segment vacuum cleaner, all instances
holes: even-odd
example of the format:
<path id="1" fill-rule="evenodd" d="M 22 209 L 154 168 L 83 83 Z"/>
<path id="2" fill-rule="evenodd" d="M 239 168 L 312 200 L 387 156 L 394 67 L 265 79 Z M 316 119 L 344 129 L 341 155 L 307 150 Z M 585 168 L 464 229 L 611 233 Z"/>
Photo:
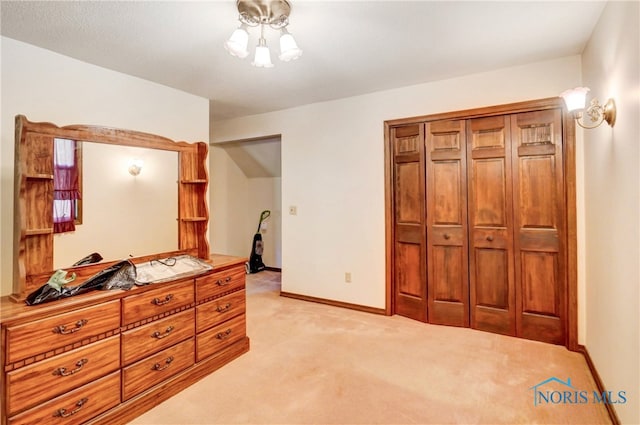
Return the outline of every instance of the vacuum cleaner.
<path id="1" fill-rule="evenodd" d="M 245 263 L 246 273 L 249 274 L 257 273 L 265 269 L 266 267 L 262 260 L 262 256 L 264 248 L 263 243 L 262 236 L 260 232 L 261 227 L 263 222 L 270 216 L 271 212 L 268 210 L 261 211 L 258 227 L 253 239 L 251 254 L 249 260 L 249 262 Z"/>

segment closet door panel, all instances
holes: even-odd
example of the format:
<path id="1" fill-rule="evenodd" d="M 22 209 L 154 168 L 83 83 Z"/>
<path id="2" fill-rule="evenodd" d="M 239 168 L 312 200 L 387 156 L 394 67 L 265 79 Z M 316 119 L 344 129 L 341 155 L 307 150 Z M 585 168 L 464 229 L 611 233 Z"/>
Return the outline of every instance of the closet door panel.
<path id="1" fill-rule="evenodd" d="M 461 248 L 454 246 L 438 246 L 433 248 L 433 256 L 431 264 L 433 268 L 433 273 L 434 279 L 429 283 L 433 287 L 434 299 L 441 301 L 460 302 L 464 296 L 464 285 L 451 285 L 451 282 L 457 283 L 464 281 L 461 271 L 463 270 L 463 260 L 464 256 Z"/>
<path id="2" fill-rule="evenodd" d="M 422 175 L 419 162 L 401 162 L 396 164 L 395 168 L 396 176 L 396 185 L 395 192 L 397 195 L 396 203 L 397 223 L 406 225 L 411 224 L 416 225 L 420 225 L 422 219 L 421 214 L 421 205 L 423 201 L 419 196 L 421 191 L 420 188 L 420 182 L 422 179 Z"/>
<path id="3" fill-rule="evenodd" d="M 477 262 L 476 273 L 478 280 L 478 284 L 476 287 L 476 295 L 477 305 L 501 310 L 508 309 L 509 285 L 507 272 L 509 259 L 507 251 L 498 249 L 476 248 L 475 253 Z"/>
<path id="4" fill-rule="evenodd" d="M 419 244 L 403 243 L 397 243 L 396 263 L 397 267 L 396 278 L 398 289 L 398 293 L 403 296 L 421 298 L 425 296 L 424 282 L 423 282 L 420 263 L 422 258 Z"/>
<path id="5" fill-rule="evenodd" d="M 428 317 L 430 323 L 469 327 L 467 208 L 466 159 L 465 124 L 463 120 L 431 121 L 425 125 L 427 208 L 426 220 L 427 232 Z"/>
<path id="6" fill-rule="evenodd" d="M 474 275 L 472 279 L 475 283 L 474 289 L 475 301 L 474 319 L 476 324 L 475 328 L 487 331 L 504 334 L 511 334 L 510 320 L 505 320 L 505 312 L 509 312 L 509 278 L 508 273 L 510 260 L 508 250 L 504 249 L 488 248 L 482 248 L 476 247 L 473 253 L 475 260 Z"/>
<path id="7" fill-rule="evenodd" d="M 557 176 L 555 169 L 555 157 L 551 155 L 533 156 L 520 157 L 518 165 L 518 175 L 519 185 L 517 192 L 519 202 L 516 219 L 522 228 L 529 229 L 557 229 L 556 212 L 552 207 L 556 204 L 554 188 L 555 184 L 554 180 Z"/>
<path id="8" fill-rule="evenodd" d="M 522 309 L 524 312 L 549 316 L 558 317 L 560 313 L 559 295 L 557 286 L 555 284 L 558 279 L 558 260 L 557 255 L 550 253 L 524 252 L 521 260 L 522 270 L 527 272 L 522 274 Z"/>
<path id="9" fill-rule="evenodd" d="M 473 186 L 475 191 L 474 196 L 473 213 L 475 227 L 497 228 L 506 226 L 507 219 L 506 202 L 507 197 L 506 190 L 506 164 L 504 158 L 473 158 L 472 163 Z M 497 182 L 495 186 L 487 185 L 488 182 Z"/>
<path id="10" fill-rule="evenodd" d="M 463 206 L 462 203 L 463 194 L 461 191 L 463 173 L 467 170 L 461 169 L 460 160 L 444 160 L 436 161 L 432 160 L 430 178 L 433 182 L 433 192 L 430 197 L 434 199 L 435 203 L 432 208 L 433 217 L 431 222 L 441 226 L 448 225 L 460 228 L 462 223 Z"/>
<path id="11" fill-rule="evenodd" d="M 427 321 L 427 304 L 425 234 L 425 223 L 424 150 L 424 136 L 422 123 L 392 128 L 391 140 L 394 157 L 394 255 L 394 313 L 422 321 Z"/>
<path id="12" fill-rule="evenodd" d="M 518 336 L 559 344 L 565 343 L 566 293 L 565 258 L 564 181 L 563 168 L 561 114 L 559 110 L 550 110 L 513 115 L 511 119 L 514 146 L 513 155 L 514 179 L 513 183 L 514 201 L 514 225 L 517 237 L 514 242 L 516 279 L 518 292 L 516 296 L 517 322 Z"/>
<path id="13" fill-rule="evenodd" d="M 512 178 L 511 157 L 510 122 L 508 117 L 498 116 L 485 118 L 472 119 L 467 122 L 467 150 L 469 169 L 469 236 L 470 244 L 469 255 L 470 305 L 471 327 L 483 330 L 515 336 L 515 280 L 513 262 L 513 234 L 511 178 Z"/>

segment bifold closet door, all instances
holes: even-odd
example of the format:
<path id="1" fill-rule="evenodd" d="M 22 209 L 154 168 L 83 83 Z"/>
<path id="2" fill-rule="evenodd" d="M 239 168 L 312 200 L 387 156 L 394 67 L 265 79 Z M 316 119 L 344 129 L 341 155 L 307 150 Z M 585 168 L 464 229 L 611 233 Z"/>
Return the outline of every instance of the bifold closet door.
<path id="1" fill-rule="evenodd" d="M 467 131 L 468 186 L 469 244 L 470 319 L 472 328 L 509 335 L 516 335 L 515 314 L 515 277 L 514 270 L 512 172 L 510 129 L 510 120 L 508 115 L 467 120 Z"/>
<path id="2" fill-rule="evenodd" d="M 425 125 L 426 141 L 426 161 L 427 237 L 428 315 L 429 323 L 460 326 L 469 326 L 468 256 L 467 219 L 466 155 L 465 120 L 450 120 L 430 122 Z"/>
<path id="3" fill-rule="evenodd" d="M 561 116 L 560 109 L 517 114 L 511 117 L 511 126 L 513 146 L 512 152 L 514 175 L 513 187 L 514 199 L 514 225 L 515 231 L 514 250 L 516 285 L 516 319 L 518 336 L 557 344 L 565 344 L 566 314 L 566 249 L 564 175 Z"/>
<path id="4" fill-rule="evenodd" d="M 421 123 L 391 128 L 391 137 L 393 157 L 394 207 L 394 309 L 396 314 L 425 322 L 427 321 L 427 301 L 425 236 L 424 124 Z"/>

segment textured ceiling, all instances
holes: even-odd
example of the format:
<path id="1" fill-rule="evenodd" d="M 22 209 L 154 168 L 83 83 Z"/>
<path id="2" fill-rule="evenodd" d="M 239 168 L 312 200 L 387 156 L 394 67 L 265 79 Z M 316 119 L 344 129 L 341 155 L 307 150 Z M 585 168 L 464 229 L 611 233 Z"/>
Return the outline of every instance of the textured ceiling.
<path id="1" fill-rule="evenodd" d="M 210 99 L 212 119 L 216 120 L 276 110 L 323 101 L 581 53 L 604 7 L 604 2 L 562 1 L 521 2 L 451 1 L 293 1 L 289 28 L 304 51 L 302 58 L 289 64 L 277 60 L 277 32 L 267 30 L 267 42 L 271 47 L 275 69 L 260 69 L 250 66 L 251 57 L 242 60 L 229 56 L 222 44 L 237 25 L 235 1 L 199 2 L 177 2 L 53 1 L 39 2 L 2 0 L 0 34 L 91 63 L 156 82 Z M 250 47 L 256 44 L 257 36 L 252 32 Z"/>

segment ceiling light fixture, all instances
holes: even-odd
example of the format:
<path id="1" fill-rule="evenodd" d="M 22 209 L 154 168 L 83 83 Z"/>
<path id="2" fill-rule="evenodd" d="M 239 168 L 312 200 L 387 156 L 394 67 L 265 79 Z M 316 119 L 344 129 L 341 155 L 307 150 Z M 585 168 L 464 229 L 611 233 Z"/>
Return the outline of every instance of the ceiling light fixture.
<path id="1" fill-rule="evenodd" d="M 572 113 L 575 120 L 578 125 L 586 129 L 596 128 L 605 121 L 613 128 L 616 118 L 616 105 L 612 98 L 608 99 L 604 105 L 600 105 L 597 99 L 592 99 L 589 106 L 585 110 L 586 100 L 586 96 L 590 89 L 586 87 L 576 87 L 576 88 L 565 91 L 559 95 L 564 99 L 568 111 Z M 589 116 L 593 125 L 585 125 L 581 123 L 583 113 Z"/>
<path id="2" fill-rule="evenodd" d="M 248 28 L 260 26 L 260 35 L 252 64 L 257 67 L 269 68 L 274 66 L 271 61 L 271 57 L 264 33 L 266 26 L 281 32 L 280 39 L 280 52 L 279 59 L 286 62 L 297 59 L 302 55 L 302 51 L 297 45 L 296 41 L 287 29 L 291 7 L 290 3 L 286 0 L 237 0 L 237 7 L 239 14 L 240 25 L 225 43 L 226 50 L 233 56 L 244 58 L 250 54 L 247 49 L 249 38 Z"/>

